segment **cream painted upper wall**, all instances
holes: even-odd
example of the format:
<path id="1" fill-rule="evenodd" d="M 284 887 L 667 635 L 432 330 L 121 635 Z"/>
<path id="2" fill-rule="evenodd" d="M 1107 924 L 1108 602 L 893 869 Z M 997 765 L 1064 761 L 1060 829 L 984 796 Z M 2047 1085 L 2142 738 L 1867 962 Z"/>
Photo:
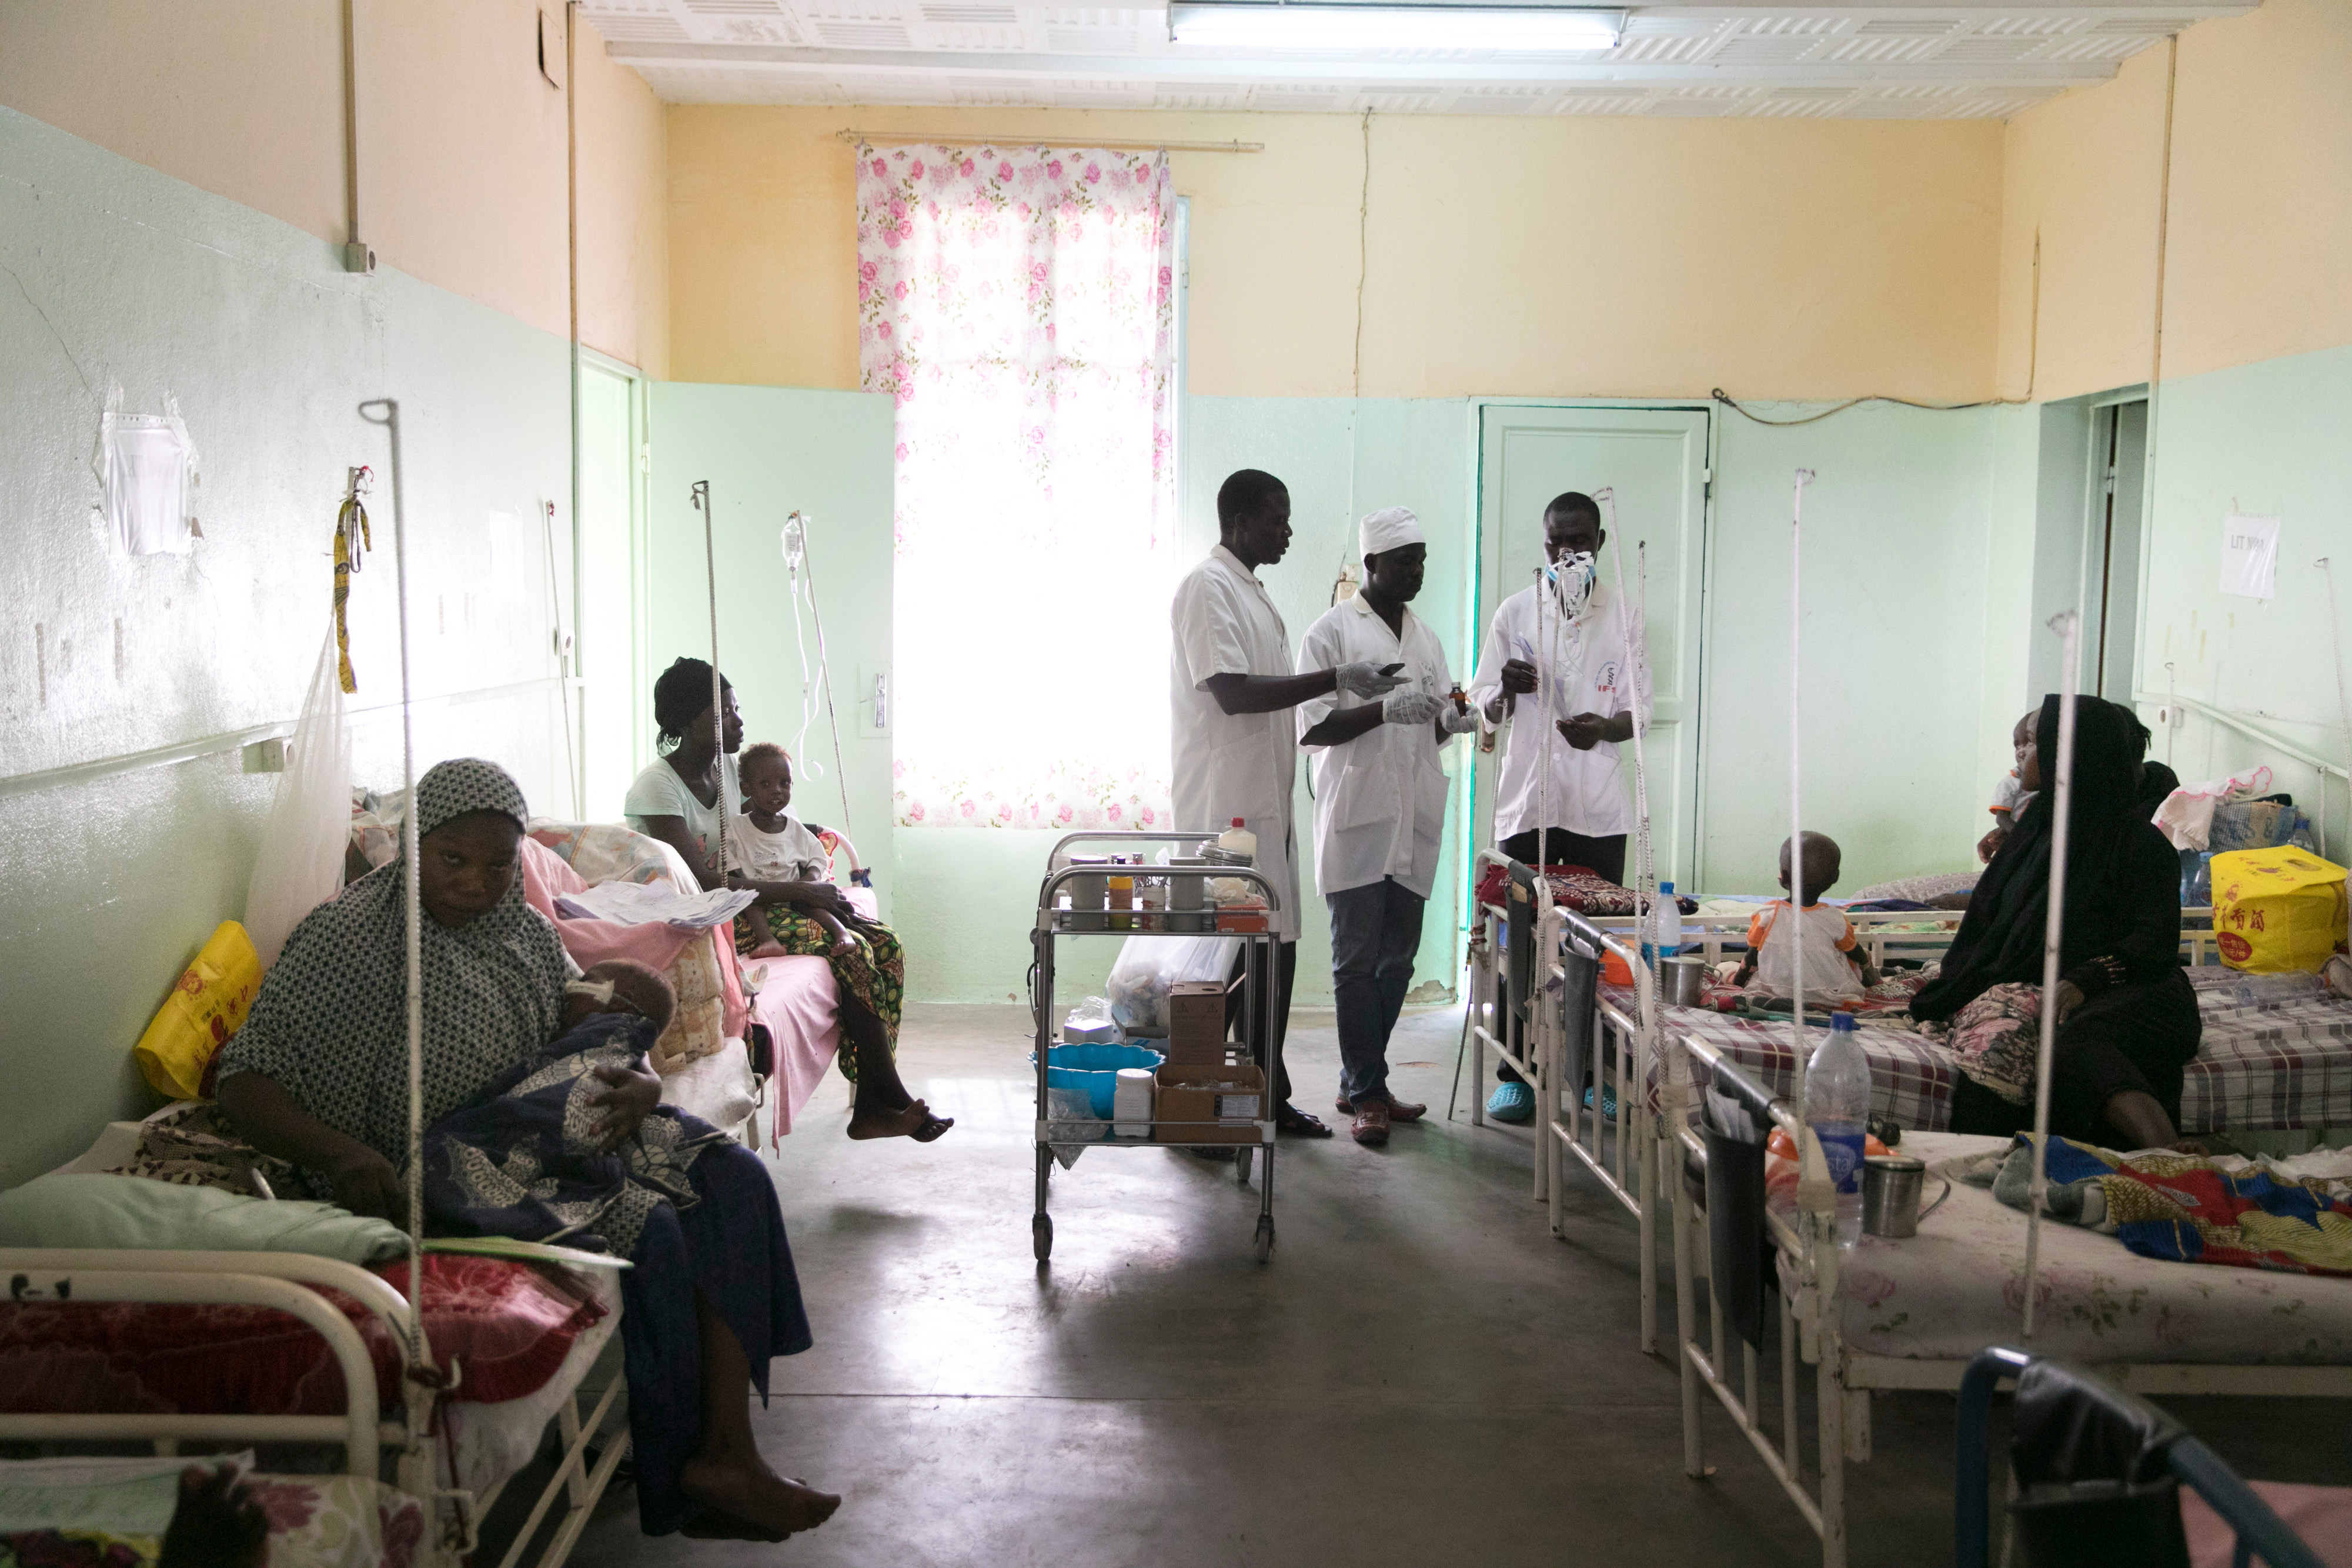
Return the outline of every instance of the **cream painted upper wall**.
<path id="1" fill-rule="evenodd" d="M 206 0 L 202 5 L 139 0 L 0 0 L 0 103 L 333 243 L 347 238 L 341 8 L 337 0 Z M 383 264 L 561 335 L 569 333 L 564 96 L 540 76 L 535 0 L 369 0 L 359 5 L 361 231 Z M 662 107 L 635 73 L 612 64 L 593 28 L 582 30 L 579 90 L 582 329 L 590 345 L 657 371 L 667 359 L 667 164 Z"/>
<path id="2" fill-rule="evenodd" d="M 1997 124 L 1393 117 L 1372 120 L 1368 216 L 1363 122 L 1333 116 L 679 106 L 670 115 L 673 366 L 679 379 L 827 387 L 856 386 L 854 175 L 841 126 L 937 135 L 1265 141 L 1261 154 L 1173 153 L 1177 187 L 1192 199 L 1189 387 L 1202 394 L 1323 396 L 1356 392 L 1357 278 L 1364 277 L 1361 392 L 1370 396 L 1702 394 L 1717 384 L 1741 397 L 1827 397 L 1874 392 L 1953 402 L 1988 395 L 1992 382 L 2002 133 Z"/>
<path id="3" fill-rule="evenodd" d="M 2166 260 L 2162 374 L 2168 379 L 2352 342 L 2352 296 L 2346 256 L 2352 256 L 2352 5 L 2344 0 L 2268 0 L 2252 15 L 2196 24 L 2179 37 Z M 2041 230 L 2038 399 L 2061 398 L 2147 381 L 2152 360 L 2167 50 L 2158 47 L 2126 61 L 2115 82 L 2065 96 L 2011 120 L 2006 137 L 2000 300 L 2000 385 L 2005 395 L 2022 395 L 2033 350 L 2032 238 Z"/>

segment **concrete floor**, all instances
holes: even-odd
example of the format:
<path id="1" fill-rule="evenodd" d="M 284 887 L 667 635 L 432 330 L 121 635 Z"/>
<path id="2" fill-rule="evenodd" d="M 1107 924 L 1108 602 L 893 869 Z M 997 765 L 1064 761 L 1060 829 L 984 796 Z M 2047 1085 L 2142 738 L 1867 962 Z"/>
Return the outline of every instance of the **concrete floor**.
<path id="1" fill-rule="evenodd" d="M 1567 1239 L 1554 1239 L 1528 1194 L 1529 1132 L 1442 1120 L 1460 1019 L 1454 1010 L 1409 1013 L 1390 1052 L 1400 1094 L 1432 1103 L 1431 1121 L 1398 1131 L 1386 1151 L 1285 1140 L 1276 1174 L 1277 1253 L 1265 1267 L 1250 1257 L 1257 1197 L 1221 1167 L 1160 1149 L 1090 1152 L 1053 1183 L 1057 1245 L 1049 1269 L 1031 1260 L 1032 1113 L 1026 1011 L 1011 1007 L 912 1007 L 900 1056 L 908 1082 L 959 1125 L 937 1145 L 851 1144 L 838 1134 L 847 1103 L 837 1080 L 819 1093 L 777 1165 L 784 1210 L 817 1346 L 774 1367 L 775 1399 L 755 1420 L 775 1466 L 845 1495 L 834 1521 L 780 1547 L 643 1538 L 630 1491 L 609 1497 L 572 1559 L 583 1568 L 625 1564 L 1168 1565 L 1674 1563 L 1678 1568 L 1818 1563 L 1815 1539 L 1720 1414 L 1709 1421 L 1709 1481 L 1681 1474 L 1677 1380 L 1672 1363 L 1638 1354 L 1635 1228 L 1588 1177 L 1570 1178 Z M 1949 1561 L 1952 1401 L 1941 1394 L 1878 1397 L 1875 1458 L 1847 1472 L 1855 1564 Z M 2250 1475 L 2352 1484 L 2352 1408 L 2210 1398 L 2175 1403 L 2200 1433 Z M 1303 1105 L 1328 1117 L 1339 1062 L 1329 1012 L 1301 1011 L 1288 1052 Z"/>

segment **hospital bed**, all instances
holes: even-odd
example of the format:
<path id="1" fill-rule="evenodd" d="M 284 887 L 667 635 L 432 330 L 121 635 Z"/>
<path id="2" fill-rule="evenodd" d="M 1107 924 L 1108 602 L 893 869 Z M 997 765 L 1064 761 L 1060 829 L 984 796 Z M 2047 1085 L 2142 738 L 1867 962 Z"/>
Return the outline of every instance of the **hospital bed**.
<path id="1" fill-rule="evenodd" d="M 1708 1082 L 1727 1084 L 1752 1108 L 1772 1097 L 1736 1060 L 1706 1040 L 1687 1033 L 1669 1036 L 1664 1100 L 1669 1160 L 1685 1474 L 1703 1477 L 1700 1403 L 1710 1391 L 1822 1542 L 1823 1568 L 1843 1568 L 1849 1552 L 1844 1507 L 1844 1466 L 1871 1457 L 1870 1396 L 1875 1390 L 1958 1390 L 1971 1358 L 1985 1346 L 2016 1339 L 2024 1293 L 2027 1216 L 1999 1203 L 1989 1191 L 1960 1183 L 1905 1241 L 1866 1237 L 1852 1250 L 1834 1242 L 1834 1200 L 1818 1144 L 1783 1103 L 1767 1113 L 1802 1151 L 1795 1210 L 1766 1209 L 1769 1294 L 1778 1310 L 1778 1419 L 1766 1418 L 1759 1350 L 1741 1341 L 1738 1386 L 1728 1367 L 1724 1306 L 1708 1283 L 1704 1336 L 1699 1328 L 1699 1244 L 1712 1220 L 1681 1179 L 1686 1164 L 1704 1175 L 1707 1144 L 1685 1112 Z M 2041 1229 L 2033 1352 L 2094 1366 L 2112 1384 L 2137 1394 L 2352 1396 L 2352 1281 L 2170 1262 L 2134 1255 L 2110 1236 L 2051 1223 Z M 2000 1146 L 2009 1141 L 1926 1132 L 1904 1139 L 1903 1149 L 1931 1163 Z M 1814 1483 L 1804 1480 L 1799 1361 L 1814 1368 Z"/>
<path id="2" fill-rule="evenodd" d="M 618 1358 L 619 1272 L 604 1268 L 543 1273 L 520 1261 L 458 1254 L 428 1254 L 425 1323 L 428 1343 L 456 1369 L 452 1386 L 415 1401 L 430 1441 L 409 1453 L 410 1397 L 401 1380 L 408 1328 L 404 1261 L 372 1269 L 306 1254 L 0 1248 L 0 1439 L 54 1444 L 144 1440 L 159 1454 L 262 1443 L 323 1444 L 341 1450 L 343 1474 L 379 1483 L 391 1459 L 392 1497 L 445 1503 L 416 1559 L 421 1568 L 454 1568 L 478 1546 L 480 1521 L 555 1434 L 556 1466 L 498 1568 L 560 1568 L 627 1451 L 626 1397 Z M 106 1172 L 137 1153 L 141 1123 L 110 1123 L 88 1151 L 55 1174 Z"/>

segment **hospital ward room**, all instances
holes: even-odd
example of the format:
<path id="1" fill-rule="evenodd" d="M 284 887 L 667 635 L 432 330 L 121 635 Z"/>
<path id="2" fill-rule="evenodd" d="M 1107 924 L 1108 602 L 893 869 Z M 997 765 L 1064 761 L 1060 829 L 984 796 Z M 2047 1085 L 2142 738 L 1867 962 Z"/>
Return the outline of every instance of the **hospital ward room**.
<path id="1" fill-rule="evenodd" d="M 0 0 L 0 1568 L 2352 1568 L 2352 0 L 1167 0 L 1127 9 L 968 0 Z"/>

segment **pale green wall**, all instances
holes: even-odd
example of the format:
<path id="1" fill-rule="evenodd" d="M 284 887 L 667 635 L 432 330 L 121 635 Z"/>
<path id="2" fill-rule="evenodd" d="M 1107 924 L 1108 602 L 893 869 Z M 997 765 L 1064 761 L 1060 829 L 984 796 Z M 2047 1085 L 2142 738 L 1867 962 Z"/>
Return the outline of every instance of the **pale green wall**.
<path id="1" fill-rule="evenodd" d="M 1800 427 L 1772 428 L 1722 412 L 1712 527 L 1702 706 L 1701 881 L 1707 891 L 1763 892 L 1776 886 L 1778 847 L 1787 835 L 1790 493 L 1796 467 L 1817 471 L 1804 496 L 1802 748 L 1806 825 L 1835 837 L 1845 852 L 1840 893 L 1891 877 L 1969 868 L 1991 776 L 1979 777 L 1989 533 L 1996 445 L 1991 411 L 1934 412 L 1869 403 Z M 1757 412 L 1773 419 L 1801 417 L 1800 406 L 1763 405 Z"/>
<path id="2" fill-rule="evenodd" d="M 2334 558 L 2341 638 L 2352 643 L 2352 348 L 2337 348 L 2163 382 L 2154 410 L 2152 507 L 2144 568 L 2137 681 L 2141 714 L 2152 725 L 2166 691 L 2166 661 L 2175 663 L 2179 694 L 2243 716 L 2274 735 L 2342 764 L 2347 745 L 2338 713 L 2325 577 L 2312 563 L 2323 554 Z M 2319 791 L 2315 772 L 2197 715 L 2173 737 L 2172 766 L 2191 782 L 2270 762 L 2277 782 L 2309 810 Z M 2283 517 L 2276 597 L 2266 602 L 2219 592 L 2221 521 L 2231 511 Z M 2328 857 L 2342 864 L 2352 843 L 2343 779 L 2331 779 L 2326 787 Z"/>
<path id="3" fill-rule="evenodd" d="M 693 481 L 709 481 L 715 522 L 719 663 L 744 714 L 746 744 L 772 740 L 796 757 L 794 811 L 807 821 L 846 830 L 870 866 L 887 918 L 895 878 L 890 824 L 890 739 L 872 727 L 871 677 L 888 664 L 892 643 L 892 404 L 881 394 L 660 382 L 653 388 L 648 523 L 650 668 L 656 674 L 677 656 L 711 654 L 710 597 L 703 519 L 688 501 Z M 781 547 L 782 527 L 794 509 L 808 518 L 809 561 L 817 591 L 847 787 L 846 823 L 832 728 L 821 703 L 803 737 L 803 685 L 818 660 L 817 625 L 804 605 L 800 636 L 811 666 L 805 672 L 796 644 L 789 577 Z"/>
<path id="4" fill-rule="evenodd" d="M 570 809 L 555 687 L 467 695 L 553 674 L 540 503 L 556 501 L 558 538 L 569 537 L 567 345 L 482 307 L 390 273 L 353 278 L 325 243 L 6 110 L 0 112 L 0 582 L 12 610 L 0 659 L 0 1086 L 26 1113 L 0 1145 L 0 1184 L 23 1178 L 79 1153 L 104 1120 L 150 1108 L 129 1050 L 185 961 L 218 920 L 238 916 L 273 778 L 241 774 L 236 752 L 39 789 L 26 776 L 294 718 L 327 623 L 330 528 L 348 464 L 386 465 L 384 435 L 355 414 L 361 399 L 391 394 L 404 405 L 415 643 L 419 761 L 471 751 L 506 762 L 541 810 Z M 154 412 L 174 392 L 205 463 L 194 503 L 205 534 L 190 558 L 121 559 L 91 526 L 99 488 L 88 465 L 108 382 L 121 382 L 130 412 Z M 376 550 L 353 588 L 357 772 L 363 782 L 397 783 L 397 668 L 393 644 L 389 484 L 374 507 Z"/>

